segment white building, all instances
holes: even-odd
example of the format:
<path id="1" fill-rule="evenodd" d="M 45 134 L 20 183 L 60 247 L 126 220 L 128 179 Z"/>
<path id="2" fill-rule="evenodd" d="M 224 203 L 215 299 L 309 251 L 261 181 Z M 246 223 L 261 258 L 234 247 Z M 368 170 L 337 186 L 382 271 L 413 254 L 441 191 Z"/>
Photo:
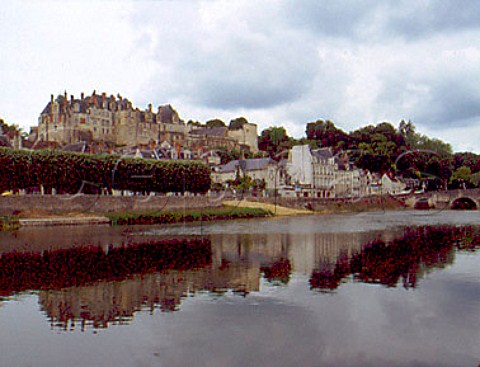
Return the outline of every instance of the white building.
<path id="1" fill-rule="evenodd" d="M 369 173 L 352 167 L 341 158 L 333 155 L 330 148 L 312 149 L 307 145 L 293 147 L 289 153 L 287 168 L 287 172 L 297 192 L 297 196 L 324 198 L 347 197 L 356 197 L 370 194 L 369 185 L 371 178 Z"/>

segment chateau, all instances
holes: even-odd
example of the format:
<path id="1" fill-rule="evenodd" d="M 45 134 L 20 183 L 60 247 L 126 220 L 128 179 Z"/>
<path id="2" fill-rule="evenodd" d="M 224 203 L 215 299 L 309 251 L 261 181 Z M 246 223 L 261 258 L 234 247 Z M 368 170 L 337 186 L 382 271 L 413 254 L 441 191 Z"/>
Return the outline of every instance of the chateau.
<path id="1" fill-rule="evenodd" d="M 56 142 L 62 146 L 84 141 L 104 142 L 113 147 L 147 146 L 151 148 L 168 145 L 176 149 L 187 148 L 194 152 L 199 152 L 220 147 L 224 147 L 228 149 L 246 149 L 256 152 L 258 147 L 257 125 L 245 122 L 241 127 L 231 128 L 226 127 L 214 128 L 200 127 L 184 123 L 171 105 L 159 106 L 154 112 L 150 103 L 145 111 L 133 107 L 131 102 L 119 95 L 115 96 L 104 93 L 98 94 L 94 91 L 91 96 L 85 96 L 83 92 L 79 99 L 71 95 L 69 99 L 66 92 L 56 98 L 52 95 L 50 101 L 40 114 L 38 128 L 32 129 L 32 133 L 38 142 Z"/>

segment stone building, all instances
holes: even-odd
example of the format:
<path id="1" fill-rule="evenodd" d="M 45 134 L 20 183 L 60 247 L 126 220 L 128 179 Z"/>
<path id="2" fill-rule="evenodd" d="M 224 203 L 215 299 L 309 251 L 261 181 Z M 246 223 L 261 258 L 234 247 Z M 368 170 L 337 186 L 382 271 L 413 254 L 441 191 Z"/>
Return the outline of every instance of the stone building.
<path id="1" fill-rule="evenodd" d="M 115 146 L 157 146 L 165 142 L 177 149 L 183 147 L 196 148 L 200 146 L 210 148 L 217 146 L 225 147 L 229 149 L 244 147 L 253 151 L 257 151 L 257 128 L 255 124 L 248 123 L 238 128 L 230 130 L 227 126 L 221 131 L 204 128 L 197 129 L 184 123 L 175 109 L 170 105 L 159 106 L 155 112 L 150 103 L 145 111 L 135 108 L 129 100 L 120 96 L 106 95 L 106 93 L 98 94 L 94 91 L 91 96 L 85 96 L 83 92 L 80 98 L 75 98 L 72 94 L 69 99 L 66 92 L 56 98 L 52 95 L 50 100 L 40 115 L 38 128 L 31 130 L 33 140 L 43 142 L 56 142 L 62 145 L 85 141 L 108 142 Z"/>
<path id="2" fill-rule="evenodd" d="M 82 92 L 80 100 L 71 95 L 69 100 L 67 94 L 59 95 L 55 100 L 53 95 L 39 117 L 39 125 L 36 132 L 38 141 L 54 141 L 64 145 L 84 141 L 106 141 L 118 146 L 148 145 L 153 141 L 156 145 L 165 140 L 171 144 L 183 144 L 185 136 L 189 129 L 179 117 L 178 113 L 169 105 L 159 106 L 157 112 L 153 113 L 151 104 L 145 111 L 133 107 L 130 101 L 120 96 L 108 96 L 104 93 L 99 95 L 94 91 L 91 96 L 85 96 Z"/>
<path id="3" fill-rule="evenodd" d="M 212 173 L 212 178 L 213 182 L 224 184 L 245 176 L 249 176 L 253 181 L 264 182 L 266 189 L 271 189 L 283 187 L 286 183 L 287 177 L 284 164 L 277 162 L 270 158 L 257 158 L 255 159 L 250 159 L 234 160 L 224 165 L 218 166 Z"/>
<path id="4" fill-rule="evenodd" d="M 370 194 L 368 186 L 371 181 L 369 174 L 352 166 L 341 157 L 332 155 L 330 148 L 312 149 L 307 145 L 301 146 L 294 146 L 289 153 L 287 165 L 287 171 L 292 183 L 295 187 L 298 195 L 306 197 L 328 198 L 343 197 L 358 197 Z"/>

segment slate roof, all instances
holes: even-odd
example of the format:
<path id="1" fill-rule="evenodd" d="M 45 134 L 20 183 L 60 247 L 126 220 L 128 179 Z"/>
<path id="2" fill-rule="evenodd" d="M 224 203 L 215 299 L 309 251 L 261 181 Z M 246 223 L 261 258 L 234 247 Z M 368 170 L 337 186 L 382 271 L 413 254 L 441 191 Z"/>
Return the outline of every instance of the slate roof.
<path id="1" fill-rule="evenodd" d="M 267 168 L 269 164 L 275 163 L 275 161 L 270 158 L 257 158 L 259 159 L 254 159 L 234 160 L 224 165 L 219 166 L 219 172 L 224 173 L 237 171 L 237 167 L 242 167 L 243 163 L 246 171 L 258 170 L 262 170 Z"/>
<path id="2" fill-rule="evenodd" d="M 157 152 L 156 154 L 155 150 L 141 150 L 140 153 L 142 157 L 142 158 L 149 159 L 153 159 L 157 160 L 158 159 Z"/>
<path id="3" fill-rule="evenodd" d="M 84 153 L 86 149 L 86 145 L 87 145 L 85 141 L 84 141 L 76 143 L 70 144 L 69 144 L 63 147 L 63 150 L 66 151 L 71 152 L 75 152 Z"/>
<path id="4" fill-rule="evenodd" d="M 316 157 L 317 159 L 326 160 L 327 160 L 333 157 L 333 155 L 329 148 L 320 148 L 311 151 L 312 155 Z"/>
<path id="5" fill-rule="evenodd" d="M 228 127 L 219 127 L 211 128 L 203 127 L 201 128 L 192 130 L 189 134 L 196 135 L 203 135 L 214 136 L 223 137 L 227 136 Z"/>

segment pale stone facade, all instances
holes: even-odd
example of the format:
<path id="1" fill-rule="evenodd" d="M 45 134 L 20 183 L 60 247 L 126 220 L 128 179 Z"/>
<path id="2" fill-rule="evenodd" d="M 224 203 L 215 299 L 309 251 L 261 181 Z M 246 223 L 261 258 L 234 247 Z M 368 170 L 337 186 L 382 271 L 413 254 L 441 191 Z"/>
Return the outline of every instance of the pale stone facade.
<path id="1" fill-rule="evenodd" d="M 246 146 L 254 153 L 258 152 L 258 138 L 257 125 L 250 123 L 244 123 L 241 128 L 235 129 L 228 129 L 228 136 L 236 140 L 242 146 Z"/>
<path id="2" fill-rule="evenodd" d="M 297 191 L 297 195 L 308 197 L 326 198 L 345 197 L 356 197 L 370 194 L 369 185 L 371 178 L 368 173 L 350 166 L 341 158 L 333 155 L 329 148 L 325 148 L 313 150 L 307 145 L 293 147 L 289 153 L 287 165 L 287 170 L 291 182 Z"/>
<path id="3" fill-rule="evenodd" d="M 54 141 L 64 145 L 86 140 L 105 141 L 118 146 L 149 145 L 152 141 L 156 144 L 166 141 L 171 144 L 182 143 L 189 129 L 180 119 L 177 112 L 169 105 L 159 107 L 157 113 L 153 113 L 151 105 L 144 111 L 134 108 L 129 100 L 118 95 L 117 97 L 111 96 L 107 97 L 105 93 L 98 95 L 94 91 L 92 95 L 85 97 L 83 92 L 80 99 L 75 99 L 73 95 L 68 100 L 66 94 L 55 99 L 52 94 L 50 101 L 40 115 L 37 139 L 41 141 Z"/>
<path id="4" fill-rule="evenodd" d="M 248 123 L 235 130 L 226 128 L 222 134 L 211 136 L 208 128 L 203 135 L 194 133 L 198 129 L 184 123 L 180 118 L 178 113 L 169 105 L 159 106 L 156 112 L 152 111 L 152 104 L 145 110 L 135 109 L 130 101 L 120 96 L 108 96 L 104 93 L 100 95 L 94 91 L 91 96 L 86 96 L 82 93 L 78 100 L 73 95 L 68 98 L 66 93 L 55 98 L 52 94 L 50 101 L 40 115 L 38 129 L 32 129 L 36 136 L 36 141 L 56 142 L 61 145 L 70 144 L 82 141 L 97 141 L 108 142 L 115 146 L 157 146 L 165 142 L 178 149 L 182 147 L 210 149 L 214 146 L 224 147 L 228 149 L 239 149 L 243 146 L 254 152 L 258 151 L 257 125 Z M 203 140 L 208 144 L 202 146 Z"/>

